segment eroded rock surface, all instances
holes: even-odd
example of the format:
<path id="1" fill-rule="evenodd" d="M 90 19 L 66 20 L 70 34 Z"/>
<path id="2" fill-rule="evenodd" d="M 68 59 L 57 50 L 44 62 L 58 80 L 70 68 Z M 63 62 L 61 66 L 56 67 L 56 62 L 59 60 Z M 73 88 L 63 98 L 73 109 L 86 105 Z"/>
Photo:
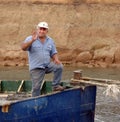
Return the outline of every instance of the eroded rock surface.
<path id="1" fill-rule="evenodd" d="M 94 66 L 98 67 L 99 66 L 105 67 L 110 66 L 119 66 L 120 62 L 120 5 L 120 0 L 57 0 L 59 1 L 53 0 L 11 0 L 0 0 L 0 12 L 1 10 L 0 17 L 0 61 L 1 61 L 0 65 L 9 66 L 23 66 L 28 64 L 27 58 L 27 54 L 23 51 L 21 51 L 20 46 L 21 42 L 28 36 L 32 33 L 39 21 L 47 21 L 50 27 L 49 34 L 55 41 L 57 48 L 59 52 L 59 57 L 64 64 L 71 65 L 86 65 L 91 67 Z"/>

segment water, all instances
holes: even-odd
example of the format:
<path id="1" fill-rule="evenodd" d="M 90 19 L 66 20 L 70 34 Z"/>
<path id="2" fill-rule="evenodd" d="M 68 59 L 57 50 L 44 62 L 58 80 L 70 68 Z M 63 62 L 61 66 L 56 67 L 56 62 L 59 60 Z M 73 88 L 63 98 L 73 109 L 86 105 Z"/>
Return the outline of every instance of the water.
<path id="1" fill-rule="evenodd" d="M 97 87 L 97 91 L 96 106 L 95 122 L 120 122 L 120 95 L 119 95 L 117 100 L 114 100 L 116 99 L 104 95 L 103 93 L 105 90 L 105 88 L 99 87 Z M 83 69 L 83 76 L 98 78 L 111 79 L 120 80 L 120 74 L 119 76 L 120 70 L 120 69 L 114 68 L 106 68 L 108 69 L 100 68 L 94 68 L 76 67 L 64 67 L 63 78 L 63 80 L 71 81 L 70 80 L 73 76 L 73 71 L 81 69 L 82 71 Z M 28 67 L 0 67 L 0 80 L 30 80 L 29 71 L 28 72 Z M 52 74 L 47 74 L 45 78 L 46 79 L 52 80 Z"/>

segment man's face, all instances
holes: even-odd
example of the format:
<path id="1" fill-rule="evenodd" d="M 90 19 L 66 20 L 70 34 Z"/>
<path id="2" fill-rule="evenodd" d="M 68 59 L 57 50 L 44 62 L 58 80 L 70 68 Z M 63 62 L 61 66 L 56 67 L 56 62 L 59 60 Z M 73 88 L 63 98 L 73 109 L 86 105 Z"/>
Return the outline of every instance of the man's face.
<path id="1" fill-rule="evenodd" d="M 38 36 L 41 38 L 45 37 L 47 35 L 48 31 L 48 29 L 46 28 L 41 27 L 39 28 L 38 29 Z"/>

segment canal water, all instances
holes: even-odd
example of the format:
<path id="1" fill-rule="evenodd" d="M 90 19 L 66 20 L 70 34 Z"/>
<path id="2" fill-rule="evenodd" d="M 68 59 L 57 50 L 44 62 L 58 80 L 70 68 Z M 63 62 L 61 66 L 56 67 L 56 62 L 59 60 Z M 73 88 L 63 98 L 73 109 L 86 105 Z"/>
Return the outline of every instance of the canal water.
<path id="1" fill-rule="evenodd" d="M 96 107 L 95 116 L 95 122 L 120 122 L 120 95 L 118 95 L 118 99 L 115 99 L 111 97 L 109 97 L 102 93 L 106 90 L 106 89 L 102 87 L 97 87 Z M 78 70 L 82 70 L 83 72 L 83 76 L 90 77 L 98 78 L 111 79 L 120 80 L 120 69 L 114 68 L 95 68 L 77 67 L 64 67 L 63 78 L 61 79 L 68 81 L 73 77 L 73 71 Z M 30 80 L 29 71 L 28 72 L 28 67 L 0 67 L 0 80 Z M 52 80 L 52 74 L 47 74 L 45 77 L 46 80 Z"/>

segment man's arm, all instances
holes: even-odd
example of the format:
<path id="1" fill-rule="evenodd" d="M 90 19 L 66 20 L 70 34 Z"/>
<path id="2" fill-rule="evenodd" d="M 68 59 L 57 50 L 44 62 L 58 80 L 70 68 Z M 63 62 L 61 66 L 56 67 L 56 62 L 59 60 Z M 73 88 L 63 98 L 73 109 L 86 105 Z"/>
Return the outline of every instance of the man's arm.
<path id="1" fill-rule="evenodd" d="M 57 64 L 61 64 L 61 62 L 58 58 L 58 57 L 57 53 L 53 55 L 52 58 L 56 65 Z"/>
<path id="2" fill-rule="evenodd" d="M 32 44 L 38 37 L 37 33 L 35 32 L 33 32 L 32 37 L 32 39 L 28 42 L 23 42 L 21 45 L 21 49 L 25 51 L 29 48 Z"/>
<path id="3" fill-rule="evenodd" d="M 25 51 L 31 46 L 34 41 L 32 40 L 30 41 L 25 43 L 24 41 L 21 45 L 21 49 L 24 51 Z"/>

